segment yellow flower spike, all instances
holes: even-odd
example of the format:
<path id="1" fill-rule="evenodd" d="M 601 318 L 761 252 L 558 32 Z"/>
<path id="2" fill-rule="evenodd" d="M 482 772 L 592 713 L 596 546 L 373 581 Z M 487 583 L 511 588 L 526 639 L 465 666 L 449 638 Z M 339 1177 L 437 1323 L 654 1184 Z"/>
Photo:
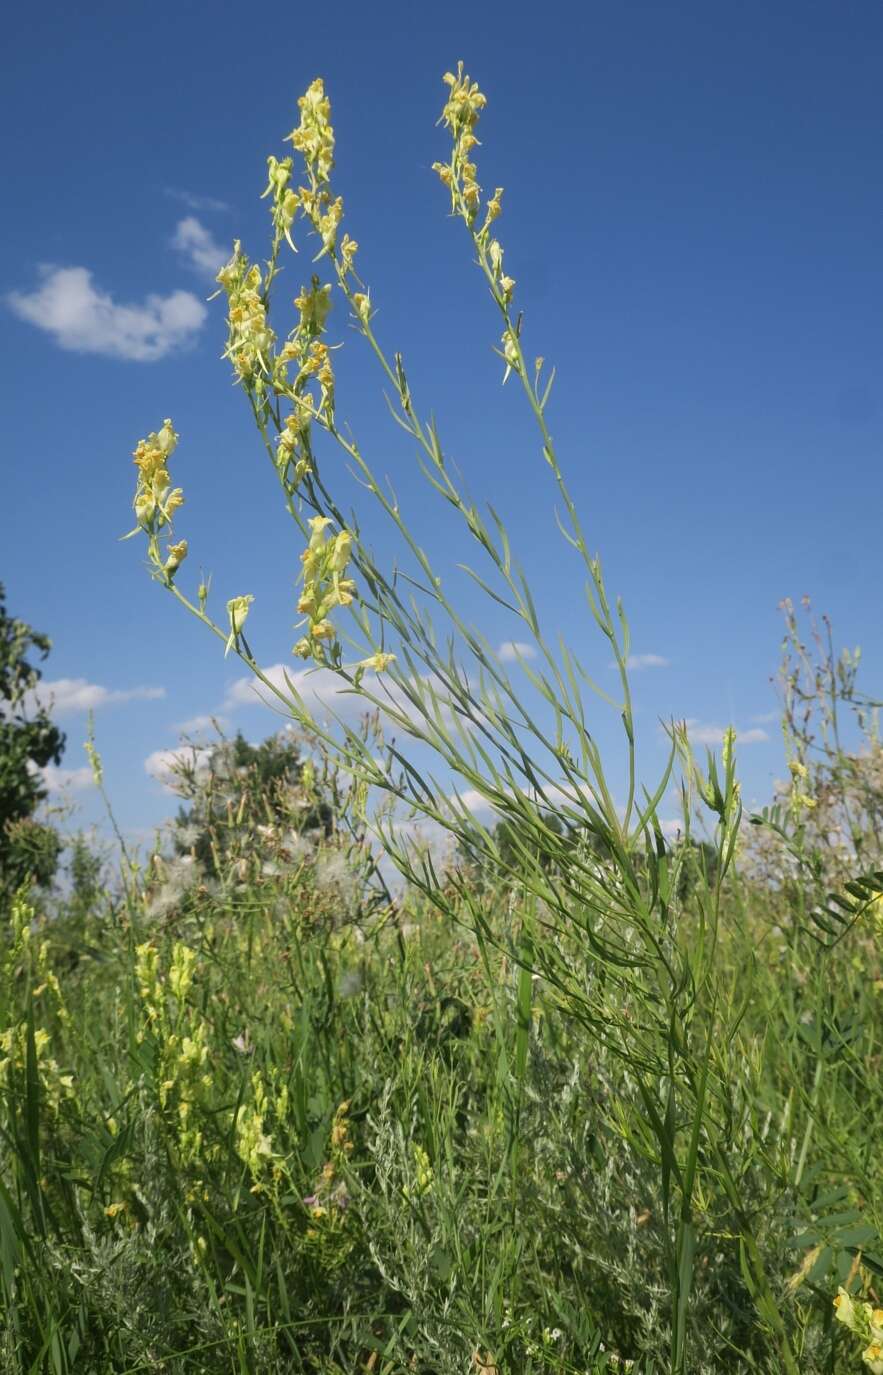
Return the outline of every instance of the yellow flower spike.
<path id="1" fill-rule="evenodd" d="M 255 597 L 251 594 L 231 598 L 227 603 L 227 609 L 230 625 L 230 630 L 225 649 L 225 658 L 229 653 L 230 649 L 234 647 L 249 613 L 250 606 L 253 602 Z"/>

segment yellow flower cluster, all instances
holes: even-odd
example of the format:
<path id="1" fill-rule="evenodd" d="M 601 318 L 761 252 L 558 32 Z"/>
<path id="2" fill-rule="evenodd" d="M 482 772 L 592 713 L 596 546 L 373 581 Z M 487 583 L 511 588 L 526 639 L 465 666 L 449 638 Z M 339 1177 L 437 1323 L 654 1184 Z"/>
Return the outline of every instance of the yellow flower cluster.
<path id="1" fill-rule="evenodd" d="M 413 1148 L 415 1172 L 415 1187 L 405 1186 L 403 1190 L 404 1197 L 410 1201 L 423 1196 L 431 1189 L 434 1179 L 434 1172 L 428 1154 L 422 1146 L 414 1144 Z"/>
<path id="2" fill-rule="evenodd" d="M 794 818 L 799 821 L 803 812 L 812 811 L 817 805 L 817 800 L 800 785 L 808 780 L 809 772 L 806 765 L 798 760 L 791 760 L 788 766 L 792 779 L 792 785 L 789 802 L 789 808 Z"/>
<path id="3" fill-rule="evenodd" d="M 869 1302 L 857 1301 L 841 1286 L 834 1301 L 837 1320 L 842 1323 L 866 1345 L 862 1353 L 863 1362 L 874 1375 L 883 1375 L 883 1309 L 873 1307 Z"/>
<path id="4" fill-rule="evenodd" d="M 304 615 L 310 631 L 295 644 L 294 653 L 305 659 L 322 657 L 321 645 L 336 639 L 336 629 L 328 617 L 334 608 L 351 604 L 356 591 L 356 585 L 352 580 L 344 576 L 351 558 L 352 538 L 348 531 L 342 530 L 331 539 L 327 534 L 327 527 L 332 523 L 329 517 L 315 516 L 308 521 L 312 533 L 308 545 L 300 557 L 303 567 L 303 590 L 298 602 L 298 611 Z"/>
<path id="5" fill-rule="evenodd" d="M 46 1102 L 51 1108 L 57 1108 L 62 1098 L 71 1096 L 74 1092 L 74 1080 L 71 1074 L 62 1072 L 56 1059 L 47 1054 L 51 1043 L 50 1033 L 41 1027 L 34 1031 L 34 1044 L 37 1068 Z M 0 1032 L 0 1078 L 5 1078 L 11 1065 L 20 1073 L 24 1073 L 27 1062 L 27 1024 L 23 1021 Z"/>
<path id="6" fill-rule="evenodd" d="M 472 151 L 479 144 L 474 131 L 482 111 L 486 105 L 486 98 L 475 83 L 463 71 L 463 64 L 459 62 L 456 75 L 449 72 L 442 79 L 449 88 L 449 95 L 440 119 L 452 134 L 453 148 L 450 163 L 433 163 L 434 169 L 451 194 L 452 212 L 462 217 L 474 235 L 482 264 L 489 271 L 498 303 L 505 309 L 511 302 L 516 283 L 515 279 L 503 272 L 503 249 L 498 240 L 489 238 L 490 226 L 501 215 L 503 188 L 497 187 L 485 207 L 485 216 L 480 228 L 476 227 L 481 198 Z M 505 381 L 518 362 L 514 338 L 508 329 L 503 338 L 503 354 L 506 364 Z"/>
<path id="7" fill-rule="evenodd" d="M 330 121 L 331 105 L 325 93 L 323 80 L 318 78 L 313 81 L 304 95 L 299 98 L 300 121 L 298 127 L 288 135 L 286 141 L 290 141 L 296 150 L 302 153 L 307 164 L 318 182 L 327 183 L 334 164 L 334 133 Z"/>
<path id="8" fill-rule="evenodd" d="M 138 524 L 134 533 L 141 529 L 154 539 L 165 527 L 170 527 L 176 510 L 185 502 L 181 487 L 172 487 L 168 467 L 169 460 L 177 445 L 179 437 L 170 419 L 165 419 L 159 432 L 152 432 L 144 439 L 140 440 L 134 452 L 134 462 L 138 470 L 135 496 L 133 504 Z M 166 561 L 161 565 L 170 581 L 188 553 L 187 540 L 169 544 Z"/>
<path id="9" fill-rule="evenodd" d="M 157 1052 L 157 1096 L 160 1108 L 172 1110 L 178 1152 L 183 1162 L 196 1162 L 203 1153 L 203 1132 L 193 1118 L 193 1108 L 213 1082 L 208 1067 L 208 1043 L 207 1024 L 197 1011 L 185 1002 L 196 972 L 197 956 L 195 951 L 181 942 L 173 943 L 167 976 L 162 975 L 157 945 L 148 941 L 135 948 L 135 979 L 143 1005 L 145 1023 L 137 1038 L 142 1042 L 149 1030 L 154 1036 Z M 173 1017 L 168 1014 L 167 993 L 176 1000 Z"/>
<path id="10" fill-rule="evenodd" d="M 452 134 L 453 150 L 451 163 L 433 163 L 433 168 L 451 192 L 452 210 L 462 214 L 470 226 L 474 224 L 480 205 L 480 187 L 477 181 L 477 167 L 471 159 L 472 151 L 479 144 L 474 130 L 487 101 L 477 84 L 463 73 L 463 62 L 459 62 L 456 75 L 446 72 L 442 80 L 449 88 L 449 94 L 440 119 Z M 499 214 L 499 198 L 503 191 L 499 190 L 494 194 L 495 214 Z"/>
<path id="11" fill-rule="evenodd" d="M 271 154 L 268 158 L 268 184 L 261 198 L 272 197 L 271 210 L 274 227 L 279 235 L 284 235 L 293 251 L 297 251 L 290 235 L 291 226 L 300 203 L 299 195 L 290 187 L 293 160 L 289 158 L 278 160 Z"/>
<path id="12" fill-rule="evenodd" d="M 283 422 L 276 449 L 276 461 L 280 474 L 292 478 L 296 486 L 314 470 L 310 435 L 311 422 L 315 417 L 329 426 L 333 423 L 335 382 L 331 359 L 331 349 L 321 338 L 331 306 L 331 284 L 322 284 L 314 274 L 310 288 L 303 287 L 294 302 L 299 312 L 298 323 L 277 356 L 273 381 L 276 392 L 288 397 L 294 408 Z M 297 371 L 292 381 L 288 381 L 287 368 L 295 363 Z M 314 381 L 318 383 L 318 396 L 311 393 L 310 386 Z"/>
<path id="13" fill-rule="evenodd" d="M 269 1107 L 268 1095 L 260 1072 L 252 1075 L 253 1107 L 241 1104 L 236 1113 L 235 1123 L 236 1151 L 254 1179 L 258 1181 L 267 1162 L 274 1157 L 272 1138 L 265 1130 L 265 1116 Z"/>
<path id="14" fill-rule="evenodd" d="M 233 256 L 218 274 L 216 279 L 226 294 L 228 303 L 228 340 L 224 355 L 231 360 L 238 379 L 248 385 L 261 376 L 270 374 L 275 336 L 267 321 L 266 304 L 261 291 L 262 277 L 258 264 L 250 264 L 237 239 L 234 245 Z"/>

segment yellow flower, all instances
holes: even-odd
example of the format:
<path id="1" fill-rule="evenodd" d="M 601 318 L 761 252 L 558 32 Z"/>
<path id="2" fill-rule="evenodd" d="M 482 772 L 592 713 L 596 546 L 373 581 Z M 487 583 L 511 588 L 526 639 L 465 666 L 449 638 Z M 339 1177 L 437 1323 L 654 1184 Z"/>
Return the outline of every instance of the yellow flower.
<path id="1" fill-rule="evenodd" d="M 163 505 L 167 516 L 170 520 L 175 510 L 180 508 L 184 503 L 184 498 L 182 489 L 178 487 L 170 491 L 163 501 Z"/>
<path id="2" fill-rule="evenodd" d="M 358 667 L 371 670 L 377 673 L 385 671 L 396 659 L 396 655 L 388 652 L 378 651 L 373 655 L 361 661 Z"/>
<path id="3" fill-rule="evenodd" d="M 863 1351 L 862 1356 L 864 1362 L 870 1369 L 873 1375 L 883 1375 L 883 1347 L 879 1342 L 873 1342 Z"/>
<path id="4" fill-rule="evenodd" d="M 105 1208 L 105 1212 L 106 1216 L 112 1219 L 116 1217 L 127 1208 L 126 1202 L 113 1202 Z"/>
<path id="5" fill-rule="evenodd" d="M 308 519 L 308 524 L 312 532 L 310 542 L 310 547 L 314 549 L 318 545 L 324 542 L 324 532 L 328 525 L 332 524 L 332 518 L 318 515 Z"/>
<path id="6" fill-rule="evenodd" d="M 368 295 L 364 293 L 354 293 L 352 298 L 353 306 L 358 317 L 363 323 L 367 323 L 370 317 L 370 300 Z"/>
<path id="7" fill-rule="evenodd" d="M 333 572 L 343 572 L 351 558 L 352 535 L 344 529 L 335 538 L 330 561 L 330 567 Z"/>
<path id="8" fill-rule="evenodd" d="M 313 649 L 310 640 L 306 637 L 302 637 L 296 642 L 292 652 L 300 658 L 307 659 L 312 656 Z"/>
<path id="9" fill-rule="evenodd" d="M 311 628 L 311 634 L 314 639 L 321 640 L 332 640 L 335 636 L 335 629 L 333 623 L 326 618 L 315 623 Z"/>
<path id="10" fill-rule="evenodd" d="M 343 267 L 345 272 L 351 270 L 354 258 L 358 248 L 358 243 L 345 232 L 340 247 L 340 254 Z"/>
<path id="11" fill-rule="evenodd" d="M 227 603 L 227 609 L 230 625 L 230 632 L 226 644 L 225 657 L 234 646 L 247 618 L 251 604 L 254 600 L 254 595 L 248 594 L 230 599 Z"/>
<path id="12" fill-rule="evenodd" d="M 163 566 L 165 571 L 168 575 L 172 575 L 177 569 L 187 556 L 188 550 L 188 543 L 185 538 L 180 541 L 169 545 L 166 560 Z"/>

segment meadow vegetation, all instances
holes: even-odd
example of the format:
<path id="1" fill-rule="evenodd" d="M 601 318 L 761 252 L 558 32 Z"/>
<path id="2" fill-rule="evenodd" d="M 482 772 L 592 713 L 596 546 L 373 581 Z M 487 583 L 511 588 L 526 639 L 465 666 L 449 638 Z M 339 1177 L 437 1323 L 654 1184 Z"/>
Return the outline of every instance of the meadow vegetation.
<path id="1" fill-rule="evenodd" d="M 278 681 L 253 658 L 245 632 L 255 598 L 239 593 L 215 620 L 208 581 L 183 591 L 187 542 L 172 529 L 184 496 L 169 475 L 178 437 L 170 420 L 138 444 L 135 518 L 155 579 L 245 664 L 293 726 L 260 747 L 222 738 L 181 757 L 179 815 L 142 860 L 124 850 L 117 877 L 99 872 L 82 845 L 67 897 L 20 884 L 4 928 L 0 1052 L 2 1369 L 12 1372 L 315 1372 L 440 1375 L 803 1373 L 883 1372 L 882 762 L 875 703 L 858 688 L 858 654 L 836 653 L 829 627 L 786 603 L 781 695 L 785 778 L 762 814 L 743 815 L 735 731 L 697 762 L 684 724 L 669 723 L 670 757 L 660 777 L 642 787 L 630 690 L 628 623 L 584 534 L 546 422 L 551 389 L 542 357 L 530 364 L 498 233 L 502 191 L 483 199 L 473 158 L 484 95 L 460 70 L 445 77 L 450 159 L 435 166 L 499 316 L 501 371 L 523 395 L 604 660 L 615 660 L 619 688 L 609 695 L 546 625 L 495 510 L 486 516 L 458 489 L 439 431 L 412 395 L 401 354 L 385 354 L 332 179 L 334 134 L 321 81 L 302 97 L 291 159 L 269 158 L 270 258 L 262 268 L 237 249 L 218 279 L 228 304 L 228 355 L 303 543 L 295 657 L 364 704 L 363 722 L 314 720 L 296 674 Z M 452 599 L 446 580 L 342 421 L 328 333 L 332 300 L 345 302 L 433 492 L 476 542 L 475 588 L 512 618 L 512 644 L 529 646 L 511 670 Z M 333 451 L 342 451 L 403 551 L 395 566 L 380 564 L 335 493 Z M 314 236 L 319 271 L 297 297 L 295 326 L 281 343 L 269 307 L 280 256 L 301 229 Z M 612 709 L 623 725 L 620 757 L 602 760 L 592 714 Z M 678 827 L 659 816 L 677 795 Z"/>

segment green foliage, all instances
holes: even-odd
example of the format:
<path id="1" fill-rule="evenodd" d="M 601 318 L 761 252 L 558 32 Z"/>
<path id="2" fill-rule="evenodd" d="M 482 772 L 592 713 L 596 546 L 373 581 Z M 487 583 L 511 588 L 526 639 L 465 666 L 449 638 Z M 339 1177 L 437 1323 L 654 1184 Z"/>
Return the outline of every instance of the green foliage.
<path id="1" fill-rule="evenodd" d="M 302 96 L 291 157 L 267 159 L 271 241 L 265 267 L 236 248 L 217 278 L 228 302 L 228 356 L 303 544 L 297 656 L 361 699 L 383 733 L 317 726 L 291 675 L 274 682 L 253 657 L 244 632 L 254 596 L 232 596 L 216 620 L 205 581 L 189 596 L 180 570 L 188 548 L 171 530 L 182 497 L 168 471 L 179 438 L 170 419 L 138 444 L 134 509 L 152 576 L 242 662 L 351 780 L 357 853 L 368 818 L 405 883 L 407 916 L 354 902 L 330 919 L 316 862 L 288 868 L 283 897 L 230 803 L 227 846 L 212 849 L 216 889 L 190 883 L 183 908 L 163 860 L 163 914 L 148 893 L 146 915 L 197 925 L 187 947 L 136 946 L 135 983 L 144 1007 L 125 1016 L 144 1083 L 154 1083 L 141 1115 L 164 1140 L 178 1190 L 192 1164 L 199 1178 L 178 1208 L 196 1232 L 206 1291 L 179 1295 L 172 1311 L 217 1315 L 229 1358 L 241 1369 L 274 1370 L 281 1359 L 317 1370 L 509 1371 L 833 1372 L 845 1369 L 830 1301 L 832 1286 L 873 1284 L 857 1253 L 881 1228 L 878 946 L 881 793 L 873 705 L 855 695 L 854 656 L 812 662 L 789 618 L 784 717 L 790 781 L 747 839 L 732 728 L 700 764 L 683 723 L 669 722 L 670 756 L 658 777 L 641 784 L 630 682 L 630 631 L 568 489 L 547 417 L 554 373 L 531 355 L 499 237 L 502 190 L 483 200 L 474 159 L 484 95 L 461 67 L 445 76 L 449 160 L 434 164 L 496 316 L 502 372 L 525 402 L 544 474 L 550 481 L 564 547 L 560 577 L 583 587 L 601 661 L 617 668 L 609 693 L 543 618 L 495 507 L 483 513 L 460 487 L 436 418 L 411 391 L 402 354 L 382 344 L 335 183 L 330 102 L 319 79 Z M 345 307 L 416 454 L 428 491 L 473 544 L 475 597 L 458 607 L 446 572 L 417 541 L 402 507 L 345 422 L 334 370 L 334 299 Z M 297 234 L 312 239 L 323 274 L 302 287 L 284 343 L 270 301 L 282 254 Z M 403 556 L 380 565 L 337 489 L 342 457 Z M 470 863 L 448 872 L 410 834 L 414 818 L 445 833 Z M 479 621 L 481 598 L 509 620 L 516 668 L 494 655 Z M 808 928 L 839 896 L 850 916 L 832 950 L 821 950 Z M 247 1041 L 216 1025 L 234 993 L 251 989 Z M 623 729 L 614 757 L 602 760 L 592 713 L 602 701 Z M 340 1326 L 293 1341 L 288 1313 L 306 1324 L 313 1300 Z M 840 734 L 838 707 L 851 703 L 872 764 Z M 672 842 L 659 810 L 673 789 L 680 795 L 683 827 Z M 202 970 L 198 1008 L 173 992 L 191 966 Z M 805 714 L 818 705 L 822 723 L 820 758 Z M 237 1078 L 225 1036 L 253 1061 Z M 419 770 L 406 741 L 418 741 L 432 762 Z M 144 1228 L 152 1215 L 141 1194 L 131 1213 Z M 274 1007 L 258 1047 L 251 1022 Z M 303 939 L 318 915 L 324 940 Z"/>
<path id="2" fill-rule="evenodd" d="M 648 1082 L 570 1012 L 555 981 L 535 976 L 507 954 L 511 922 L 533 931 L 538 908 L 525 886 L 485 878 L 453 927 L 434 902 L 407 890 L 394 902 L 342 901 L 341 836 L 312 827 L 297 862 L 268 873 L 234 849 L 222 853 L 214 879 L 203 871 L 158 911 L 152 870 L 124 907 L 103 901 L 79 931 L 18 900 L 0 956 L 0 1301 L 0 1365 L 9 1375 L 163 1370 L 169 1375 L 318 1373 L 584 1375 L 666 1371 L 672 1342 L 666 1176 L 655 1156 Z M 839 1282 L 875 1293 L 883 1216 L 881 1046 L 879 945 L 858 927 L 829 954 L 790 920 L 788 896 L 753 876 L 749 850 L 724 883 L 716 974 L 738 1005 L 728 1044 L 710 1047 L 711 1107 L 697 1136 L 703 1187 L 695 1197 L 685 1334 L 695 1375 L 778 1373 L 776 1314 L 807 1375 L 845 1375 L 856 1367 L 852 1348 L 841 1341 L 831 1302 Z M 698 939 L 707 891 L 697 879 L 682 916 Z M 95 890 L 97 863 L 84 849 L 76 865 L 80 898 Z M 756 1247 L 776 1307 L 766 1308 L 744 1237 Z M 556 936 L 561 965 L 577 967 L 579 932 Z M 292 817 L 278 817 L 280 855 Z M 480 906 L 479 939 L 466 932 Z"/>
<path id="3" fill-rule="evenodd" d="M 289 730 L 273 735 L 254 746 L 239 732 L 229 741 L 221 733 L 213 744 L 183 751 L 174 773 L 174 788 L 186 801 L 178 812 L 177 852 L 193 853 L 210 874 L 216 875 L 222 860 L 232 845 L 241 847 L 244 828 L 274 828 L 296 813 L 298 833 L 319 829 L 327 835 L 332 831 L 338 802 L 327 778 L 317 778 L 312 762 L 304 757 L 305 738 Z"/>
<path id="4" fill-rule="evenodd" d="M 34 814 L 47 792 L 37 770 L 48 765 L 60 763 L 66 739 L 41 705 L 33 705 L 32 695 L 42 675 L 33 661 L 33 652 L 45 660 L 52 644 L 47 637 L 7 613 L 3 587 L 0 583 L 0 898 L 6 897 L 28 879 L 47 885 L 54 875 L 61 846 L 54 830 L 34 819 Z"/>

